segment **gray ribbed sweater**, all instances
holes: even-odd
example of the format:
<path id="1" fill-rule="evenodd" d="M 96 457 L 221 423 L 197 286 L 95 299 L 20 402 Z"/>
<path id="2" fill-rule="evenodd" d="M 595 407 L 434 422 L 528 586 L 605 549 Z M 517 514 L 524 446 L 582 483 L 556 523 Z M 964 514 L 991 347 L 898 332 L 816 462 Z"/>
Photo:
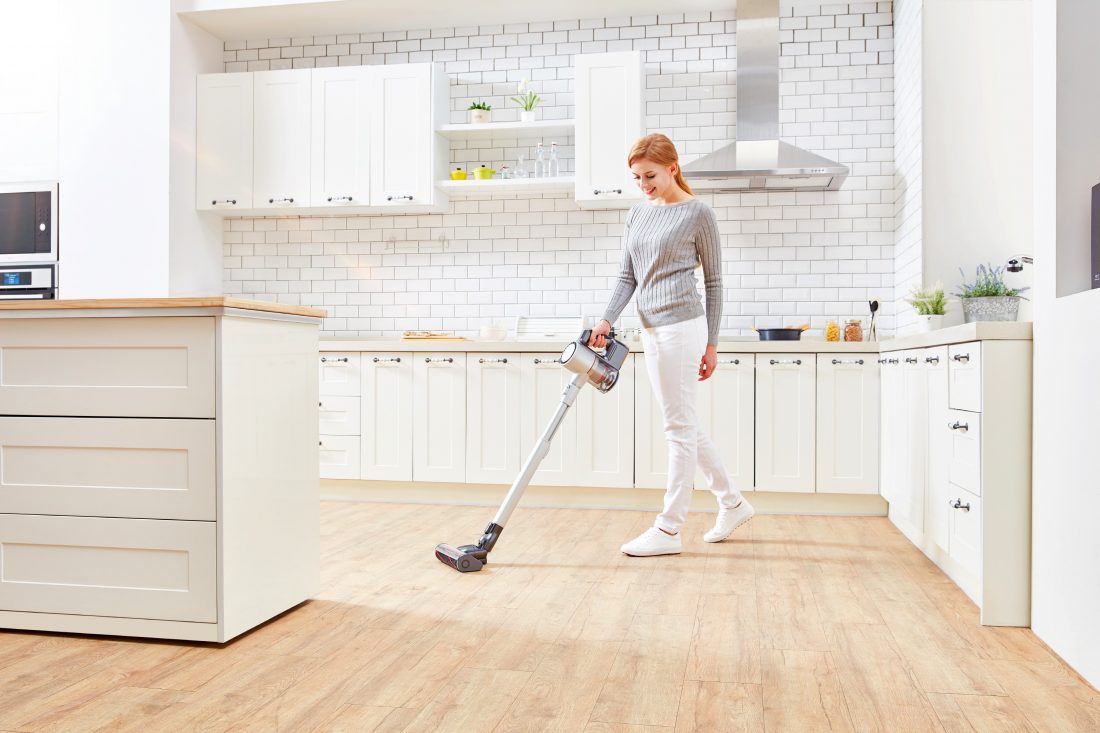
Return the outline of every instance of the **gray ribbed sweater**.
<path id="1" fill-rule="evenodd" d="M 646 327 L 669 325 L 705 314 L 697 291 L 694 270 L 700 262 L 703 268 L 708 328 L 708 344 L 717 344 L 723 300 L 719 233 L 713 211 L 700 200 L 694 198 L 689 201 L 661 206 L 644 203 L 636 204 L 628 214 L 625 227 L 621 270 L 604 316 L 609 322 L 614 323 L 637 288 L 638 294 L 636 305 L 642 324 Z"/>

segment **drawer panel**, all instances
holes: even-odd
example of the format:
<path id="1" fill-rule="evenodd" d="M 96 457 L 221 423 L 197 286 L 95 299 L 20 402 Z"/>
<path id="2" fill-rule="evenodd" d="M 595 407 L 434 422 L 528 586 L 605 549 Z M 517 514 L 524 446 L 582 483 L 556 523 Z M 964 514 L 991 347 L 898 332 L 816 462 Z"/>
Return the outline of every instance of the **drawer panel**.
<path id="1" fill-rule="evenodd" d="M 949 405 L 951 409 L 980 412 L 982 408 L 981 401 L 981 345 L 979 341 L 949 346 L 948 372 L 949 376 Z"/>
<path id="2" fill-rule="evenodd" d="M 965 411 L 947 410 L 947 423 L 942 428 L 949 433 L 948 470 L 948 478 L 950 482 L 977 495 L 981 496 L 981 415 Z"/>
<path id="3" fill-rule="evenodd" d="M 356 396 L 328 395 L 321 395 L 319 402 L 320 428 L 320 433 L 324 435 L 361 435 L 361 423 L 360 398 Z"/>
<path id="4" fill-rule="evenodd" d="M 203 420 L 100 418 L 0 417 L 0 513 L 165 519 L 216 520 L 216 465 L 215 420 Z"/>
<path id="5" fill-rule="evenodd" d="M 335 479 L 360 479 L 360 472 L 361 441 L 358 436 L 344 436 L 320 435 L 320 477 Z"/>
<path id="6" fill-rule="evenodd" d="M 982 502 L 981 498 L 953 484 L 949 489 L 950 534 L 949 541 L 949 554 L 968 572 L 977 578 L 981 569 L 981 540 Z"/>
<path id="7" fill-rule="evenodd" d="M 213 317 L 150 317 L 144 318 L 37 318 L 5 320 L 0 338 L 0 413 L 7 415 L 41 415 L 115 417 L 172 417 L 213 418 L 215 414 L 215 330 Z"/>
<path id="8" fill-rule="evenodd" d="M 0 610 L 204 622 L 216 622 L 216 522 L 197 522 L 21 515 L 0 515 Z"/>
<path id="9" fill-rule="evenodd" d="M 356 396 L 360 395 L 361 370 L 361 354 L 356 352 L 324 352 L 318 356 L 319 380 L 320 395 L 335 395 Z"/>

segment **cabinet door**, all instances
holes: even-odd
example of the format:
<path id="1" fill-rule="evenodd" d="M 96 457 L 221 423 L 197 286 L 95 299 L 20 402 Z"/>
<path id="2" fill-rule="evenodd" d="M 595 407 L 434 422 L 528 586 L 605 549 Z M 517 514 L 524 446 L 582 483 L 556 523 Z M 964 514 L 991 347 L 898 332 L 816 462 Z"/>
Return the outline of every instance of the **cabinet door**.
<path id="1" fill-rule="evenodd" d="M 981 342 L 970 342 L 950 346 L 948 350 L 950 357 L 948 368 L 950 385 L 949 390 L 949 404 L 952 409 L 978 412 L 982 411 L 981 358 Z"/>
<path id="2" fill-rule="evenodd" d="M 362 354 L 361 408 L 362 420 L 361 453 L 361 478 L 367 480 L 411 481 L 413 477 L 413 430 L 412 426 L 413 402 L 413 353 L 397 353 Z"/>
<path id="3" fill-rule="evenodd" d="M 360 394 L 361 386 L 361 379 L 360 372 L 362 360 L 360 353 L 354 352 L 324 352 L 318 358 L 318 364 L 319 394 L 324 395 L 335 395 L 354 396 Z M 369 360 L 372 355 L 368 354 L 364 356 Z"/>
<path id="4" fill-rule="evenodd" d="M 878 366 L 871 356 L 852 356 L 819 354 L 817 358 L 817 492 L 878 494 L 879 488 L 879 409 L 880 380 Z"/>
<path id="5" fill-rule="evenodd" d="M 370 92 L 371 67 L 332 67 L 312 70 L 312 109 L 311 202 L 313 206 L 341 206 L 370 204 L 370 112 L 373 107 Z"/>
<path id="6" fill-rule="evenodd" d="M 254 72 L 255 96 L 254 112 L 255 118 L 253 208 L 274 209 L 293 209 L 308 206 L 310 195 L 310 134 L 311 116 L 310 69 Z"/>
<path id="7" fill-rule="evenodd" d="M 533 448 L 560 405 L 562 392 L 574 374 L 561 367 L 558 353 L 526 353 L 521 356 L 521 395 L 524 408 L 521 414 L 521 442 L 524 455 Z M 564 418 L 551 442 L 549 449 L 532 478 L 531 484 L 542 485 L 571 485 L 578 469 L 576 464 L 577 446 L 577 413 L 575 404 Z"/>
<path id="8" fill-rule="evenodd" d="M 372 172 L 370 190 L 370 204 L 380 206 L 396 206 L 432 203 L 434 194 L 433 165 L 434 130 L 432 108 L 432 64 L 402 64 L 384 66 L 373 70 L 375 108 L 371 117 Z"/>
<path id="9" fill-rule="evenodd" d="M 724 467 L 736 487 L 742 491 L 752 490 L 754 485 L 754 358 L 752 354 L 720 354 L 714 376 L 698 386 L 696 407 L 700 425 L 716 446 Z M 663 418 L 653 394 L 644 355 L 635 355 L 636 384 L 635 389 L 635 486 L 663 489 L 667 484 L 667 443 L 664 435 Z M 701 490 L 706 490 L 707 484 L 702 472 L 697 470 L 694 485 Z"/>
<path id="10" fill-rule="evenodd" d="M 467 354 L 467 444 L 466 481 L 473 483 L 511 483 L 518 474 L 522 464 L 520 434 L 521 408 L 520 369 L 521 355 L 502 353 Z"/>
<path id="11" fill-rule="evenodd" d="M 920 362 L 917 350 L 901 351 L 905 399 L 903 410 L 904 442 L 902 447 L 903 459 L 899 465 L 903 467 L 897 499 L 890 507 L 890 516 L 915 544 L 923 542 L 927 470 L 928 432 L 928 371 Z"/>
<path id="12" fill-rule="evenodd" d="M 951 490 L 949 486 L 948 469 L 951 446 L 950 441 L 951 430 L 948 426 L 948 377 L 947 346 L 920 350 L 919 357 L 927 370 L 928 418 L 929 427 L 927 489 L 925 508 L 925 537 L 943 550 L 949 551 L 949 530 L 950 510 L 947 504 Z"/>
<path id="13" fill-rule="evenodd" d="M 634 483 L 634 408 L 635 398 L 634 369 L 635 355 L 629 355 L 621 368 L 618 379 L 613 389 L 605 394 L 590 386 L 582 389 L 573 408 L 577 414 L 576 453 L 576 472 L 570 476 L 572 485 L 595 487 L 632 487 Z"/>
<path id="14" fill-rule="evenodd" d="M 757 355 L 756 400 L 756 490 L 767 491 L 813 492 L 815 488 L 815 354 L 791 354 Z"/>
<path id="15" fill-rule="evenodd" d="M 982 499 L 960 487 L 951 485 L 949 497 L 951 502 L 947 509 L 950 513 L 950 556 L 961 565 L 963 569 L 973 577 L 978 577 L 982 567 Z"/>
<path id="16" fill-rule="evenodd" d="M 625 156 L 630 147 L 643 133 L 642 100 L 643 66 L 640 51 L 574 55 L 576 130 L 576 201 L 584 208 L 626 208 L 641 198 L 641 192 L 635 184 L 625 161 Z"/>
<path id="17" fill-rule="evenodd" d="M 903 472 L 904 452 L 903 448 L 904 436 L 904 383 L 900 366 L 900 357 L 894 352 L 882 356 L 878 361 L 881 368 L 881 408 L 880 412 L 881 442 L 880 474 L 881 494 L 892 506 L 897 500 L 900 489 L 900 482 Z"/>
<path id="18" fill-rule="evenodd" d="M 319 454 L 320 477 L 326 479 L 359 479 L 361 475 L 361 436 L 319 434 Z"/>
<path id="19" fill-rule="evenodd" d="M 216 74 L 200 74 L 197 78 L 196 158 L 196 208 L 202 210 L 222 210 L 247 209 L 252 205 L 253 178 L 253 74 L 246 72 Z"/>
<path id="20" fill-rule="evenodd" d="M 413 359 L 413 481 L 465 482 L 466 441 L 466 353 L 417 353 Z"/>

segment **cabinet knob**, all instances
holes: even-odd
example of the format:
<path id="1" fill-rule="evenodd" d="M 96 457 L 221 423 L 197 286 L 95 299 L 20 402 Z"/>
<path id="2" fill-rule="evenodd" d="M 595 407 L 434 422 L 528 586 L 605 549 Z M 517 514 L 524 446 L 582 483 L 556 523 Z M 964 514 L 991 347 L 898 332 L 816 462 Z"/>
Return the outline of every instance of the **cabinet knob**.
<path id="1" fill-rule="evenodd" d="M 379 357 L 375 356 L 372 361 L 375 363 L 400 363 L 402 358 L 398 357 Z"/>
<path id="2" fill-rule="evenodd" d="M 598 196 L 602 194 L 609 193 L 622 194 L 622 188 L 615 188 L 613 189 L 594 189 L 593 194 Z"/>
<path id="3" fill-rule="evenodd" d="M 345 201 L 349 203 L 353 201 L 353 196 L 343 196 L 333 197 L 331 196 L 327 198 L 327 202 L 332 202 Z"/>
<path id="4" fill-rule="evenodd" d="M 952 356 L 952 360 L 959 362 L 968 362 L 970 357 L 969 358 L 969 354 L 956 354 Z"/>
<path id="5" fill-rule="evenodd" d="M 851 364 L 864 365 L 864 359 L 852 360 L 840 360 L 835 358 L 831 360 L 832 365 L 847 364 Z M 879 360 L 880 363 L 883 360 Z"/>
<path id="6" fill-rule="evenodd" d="M 386 199 L 387 201 L 402 200 L 407 200 L 411 202 L 415 198 L 411 195 L 387 195 Z"/>
<path id="7" fill-rule="evenodd" d="M 956 421 L 948 425 L 951 430 L 959 430 L 964 432 L 968 432 L 968 424 Z"/>
<path id="8" fill-rule="evenodd" d="M 787 364 L 802 365 L 802 359 L 790 360 L 779 360 L 771 359 L 770 362 L 771 365 L 782 364 Z"/>
<path id="9" fill-rule="evenodd" d="M 970 511 L 970 506 L 969 502 L 963 504 L 960 497 L 953 502 L 949 502 L 950 506 L 953 508 L 968 512 Z"/>
<path id="10" fill-rule="evenodd" d="M 219 200 L 216 199 L 211 201 L 212 205 L 225 204 L 236 205 L 238 200 L 233 199 L 229 199 Z"/>
<path id="11" fill-rule="evenodd" d="M 350 361 L 348 357 L 335 357 L 331 358 L 322 356 L 319 360 L 324 363 L 329 361 L 346 363 Z"/>
<path id="12" fill-rule="evenodd" d="M 280 203 L 294 203 L 294 198 L 290 197 L 286 197 L 284 198 L 269 198 L 269 204 Z"/>
<path id="13" fill-rule="evenodd" d="M 440 358 L 425 357 L 425 362 L 430 364 L 431 363 L 438 363 L 442 362 L 449 363 L 454 363 L 454 357 L 438 357 Z"/>
<path id="14" fill-rule="evenodd" d="M 937 364 L 940 360 L 939 356 L 932 356 L 924 358 L 925 363 L 933 364 Z"/>

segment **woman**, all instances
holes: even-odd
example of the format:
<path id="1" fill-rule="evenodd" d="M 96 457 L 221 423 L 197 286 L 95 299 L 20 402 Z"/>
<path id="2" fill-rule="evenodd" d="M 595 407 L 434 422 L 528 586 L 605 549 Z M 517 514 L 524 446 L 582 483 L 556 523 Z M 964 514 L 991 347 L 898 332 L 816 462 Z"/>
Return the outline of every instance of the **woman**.
<path id="1" fill-rule="evenodd" d="M 717 361 L 716 346 L 722 307 L 720 240 L 716 220 L 709 206 L 695 198 L 681 173 L 676 148 L 664 134 L 650 134 L 637 141 L 628 155 L 628 164 L 640 189 L 650 201 L 633 206 L 627 217 L 621 271 L 603 319 L 593 330 L 589 345 L 602 349 L 613 324 L 637 288 L 636 307 L 643 325 L 642 336 L 645 357 L 655 396 L 663 413 L 665 433 L 669 448 L 668 479 L 663 511 L 649 530 L 620 548 L 629 556 L 650 556 L 680 553 L 682 546 L 679 534 L 689 507 L 697 462 L 718 502 L 719 512 L 714 528 L 703 536 L 706 542 L 720 542 L 755 514 L 753 508 L 733 485 L 711 440 L 699 427 L 695 409 L 696 382 L 712 377 Z M 694 269 L 701 262 L 706 294 L 705 314 L 697 292 Z"/>

